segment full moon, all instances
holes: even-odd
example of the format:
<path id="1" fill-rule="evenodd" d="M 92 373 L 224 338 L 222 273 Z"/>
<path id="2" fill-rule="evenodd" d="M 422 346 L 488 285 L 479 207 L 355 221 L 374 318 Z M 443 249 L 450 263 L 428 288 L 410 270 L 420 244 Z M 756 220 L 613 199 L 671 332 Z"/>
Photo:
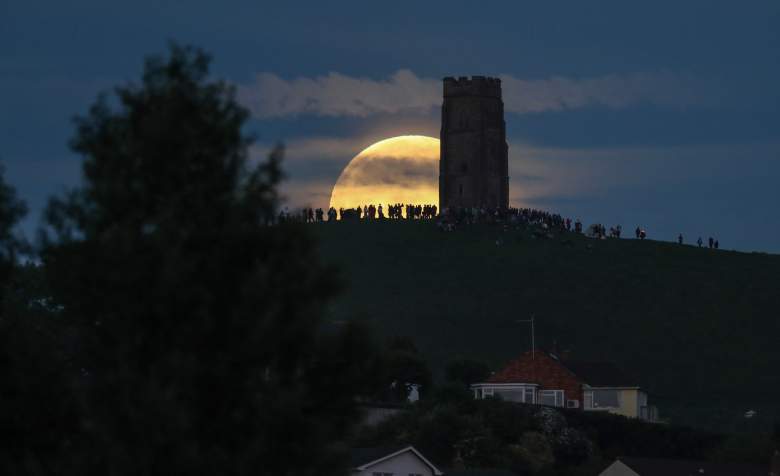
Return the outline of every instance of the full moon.
<path id="1" fill-rule="evenodd" d="M 333 189 L 330 200 L 330 206 L 336 209 L 361 207 L 367 205 L 409 204 L 422 205 L 429 204 L 438 206 L 438 186 L 440 141 L 434 137 L 412 135 L 389 138 L 375 143 L 362 151 L 350 161 L 340 175 Z"/>

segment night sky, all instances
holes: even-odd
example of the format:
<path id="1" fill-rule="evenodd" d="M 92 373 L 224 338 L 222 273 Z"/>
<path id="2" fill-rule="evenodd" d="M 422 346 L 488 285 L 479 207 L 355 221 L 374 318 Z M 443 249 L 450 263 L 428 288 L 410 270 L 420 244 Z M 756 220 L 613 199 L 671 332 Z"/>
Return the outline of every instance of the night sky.
<path id="1" fill-rule="evenodd" d="M 626 231 L 643 225 L 651 238 L 672 241 L 681 231 L 688 242 L 714 235 L 723 248 L 780 252 L 780 87 L 780 1 L 735 1 L 411 2 L 339 2 L 90 1 L 48 2 L 0 0 L 0 156 L 8 178 L 32 209 L 22 229 L 32 238 L 47 197 L 79 182 L 81 161 L 66 146 L 74 131 L 71 117 L 85 112 L 98 93 L 139 77 L 145 55 L 166 53 L 168 40 L 202 47 L 214 56 L 213 75 L 236 84 L 241 101 L 253 112 L 249 130 L 258 138 L 251 154 L 258 159 L 278 140 L 287 144 L 285 193 L 288 206 L 326 206 L 331 189 L 348 160 L 374 141 L 402 134 L 439 135 L 441 77 L 473 75 L 500 76 L 503 81 L 510 160 L 510 204 L 547 209 L 590 223 L 622 224 Z"/>

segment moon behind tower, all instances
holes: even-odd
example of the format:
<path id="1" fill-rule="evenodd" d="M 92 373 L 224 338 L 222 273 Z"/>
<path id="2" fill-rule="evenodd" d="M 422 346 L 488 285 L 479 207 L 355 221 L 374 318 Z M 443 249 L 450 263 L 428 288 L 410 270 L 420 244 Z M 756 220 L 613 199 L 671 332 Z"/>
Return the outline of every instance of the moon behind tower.
<path id="1" fill-rule="evenodd" d="M 349 162 L 340 175 L 333 189 L 330 200 L 330 206 L 336 208 L 353 208 L 370 204 L 387 206 L 389 204 L 433 204 L 438 206 L 438 184 L 440 143 L 438 139 L 426 136 L 409 135 L 390 138 L 378 142 L 363 150 Z"/>

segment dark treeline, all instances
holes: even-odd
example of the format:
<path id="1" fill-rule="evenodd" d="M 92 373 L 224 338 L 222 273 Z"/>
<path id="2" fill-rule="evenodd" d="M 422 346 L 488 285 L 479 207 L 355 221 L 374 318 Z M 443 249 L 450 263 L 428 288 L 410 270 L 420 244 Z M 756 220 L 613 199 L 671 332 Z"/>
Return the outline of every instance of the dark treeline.
<path id="1" fill-rule="evenodd" d="M 0 183 L 0 310 L 0 475 L 43 475 L 272 474 L 283 475 L 344 474 L 348 465 L 347 433 L 358 417 L 355 401 L 363 392 L 372 393 L 366 357 L 372 355 L 366 332 L 348 323 L 337 332 L 323 332 L 323 309 L 342 286 L 332 269 L 320 264 L 309 234 L 294 227 L 268 227 L 278 212 L 277 188 L 283 149 L 277 148 L 260 164 L 251 168 L 247 159 L 250 141 L 242 131 L 248 116 L 229 85 L 208 78 L 209 57 L 199 50 L 172 45 L 169 56 L 148 58 L 140 82 L 116 88 L 114 99 L 100 99 L 77 120 L 71 148 L 83 157 L 83 181 L 78 187 L 49 201 L 39 242 L 30 250 L 12 231 L 26 209 L 9 186 Z M 21 251 L 35 257 L 29 265 L 18 264 Z"/>

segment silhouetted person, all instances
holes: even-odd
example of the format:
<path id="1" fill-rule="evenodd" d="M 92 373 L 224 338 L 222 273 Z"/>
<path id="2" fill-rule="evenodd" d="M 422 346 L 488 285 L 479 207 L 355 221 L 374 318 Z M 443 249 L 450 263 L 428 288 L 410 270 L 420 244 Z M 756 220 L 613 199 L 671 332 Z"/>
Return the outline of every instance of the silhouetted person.
<path id="1" fill-rule="evenodd" d="M 641 230 L 638 226 L 635 231 L 636 238 L 638 239 L 640 238 Z"/>
<path id="2" fill-rule="evenodd" d="M 717 249 L 719 249 L 719 241 L 717 240 L 715 240 L 714 244 L 714 248 Z"/>
<path id="3" fill-rule="evenodd" d="M 714 239 L 711 237 L 709 237 L 709 248 L 712 249 L 714 245 Z"/>
<path id="4" fill-rule="evenodd" d="M 682 245 L 683 243 L 683 235 L 680 233 L 678 236 L 678 244 Z"/>
<path id="5" fill-rule="evenodd" d="M 702 247 L 703 243 L 703 241 L 701 237 L 699 237 L 697 241 L 698 247 Z"/>

